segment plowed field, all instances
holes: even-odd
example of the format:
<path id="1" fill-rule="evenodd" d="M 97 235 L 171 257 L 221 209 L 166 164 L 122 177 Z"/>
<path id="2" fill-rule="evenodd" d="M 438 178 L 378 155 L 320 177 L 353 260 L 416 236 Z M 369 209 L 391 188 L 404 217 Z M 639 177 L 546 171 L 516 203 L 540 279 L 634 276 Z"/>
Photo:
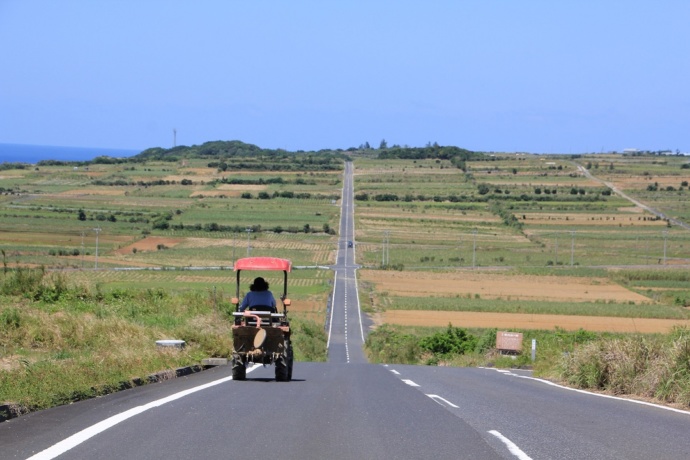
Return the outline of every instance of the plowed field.
<path id="1" fill-rule="evenodd" d="M 537 330 L 552 330 L 557 327 L 567 330 L 579 330 L 580 328 L 591 331 L 658 333 L 667 333 L 675 326 L 690 326 L 690 321 L 686 320 L 606 317 L 555 315 L 543 315 L 499 313 L 428 311 L 389 310 L 376 317 L 375 321 L 378 325 L 383 323 L 413 326 L 429 326 L 446 327 L 450 322 L 453 326 L 468 328 L 528 329 Z"/>
<path id="2" fill-rule="evenodd" d="M 429 296 L 479 296 L 484 299 L 505 299 L 551 301 L 586 302 L 601 301 L 647 303 L 649 299 L 603 278 L 586 278 L 555 276 L 538 276 L 491 274 L 466 272 L 444 273 L 422 272 L 391 272 L 362 270 L 359 275 L 363 281 L 369 281 L 376 285 L 376 290 L 380 292 L 385 291 L 398 296 L 424 297 Z"/>
<path id="3" fill-rule="evenodd" d="M 648 304 L 651 300 L 603 278 L 582 278 L 576 277 L 511 275 L 464 272 L 448 273 L 414 272 L 390 272 L 363 270 L 359 272 L 361 281 L 373 283 L 377 292 L 385 298 L 385 293 L 396 296 L 429 297 L 479 296 L 483 299 L 491 299 L 578 302 L 631 302 L 637 304 Z M 690 326 L 690 321 L 675 319 L 653 319 L 606 317 L 473 312 L 395 310 L 391 309 L 375 316 L 375 323 L 424 326 L 446 326 L 450 323 L 458 327 L 487 328 L 508 328 L 550 330 L 558 327 L 568 330 L 582 329 L 595 331 L 640 332 L 646 333 L 667 332 L 675 325 Z"/>

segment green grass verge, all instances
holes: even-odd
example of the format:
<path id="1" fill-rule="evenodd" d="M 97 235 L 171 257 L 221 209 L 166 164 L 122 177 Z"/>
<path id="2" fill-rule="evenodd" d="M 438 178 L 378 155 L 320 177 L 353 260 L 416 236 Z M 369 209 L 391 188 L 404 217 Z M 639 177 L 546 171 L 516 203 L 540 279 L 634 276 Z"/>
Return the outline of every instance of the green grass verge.
<path id="1" fill-rule="evenodd" d="M 69 284 L 63 275 L 49 275 L 39 270 L 18 270 L 5 273 L 0 289 L 0 366 L 0 387 L 1 403 L 12 403 L 31 410 L 42 409 L 119 390 L 128 386 L 136 379 L 145 379 L 153 373 L 198 364 L 206 357 L 229 357 L 232 351 L 231 304 L 212 290 L 170 290 L 161 288 L 100 290 Z M 294 351 L 296 361 L 326 361 L 326 335 L 323 326 L 297 314 L 292 319 Z M 155 342 L 162 339 L 178 339 L 186 341 L 185 349 L 172 351 L 158 348 Z"/>
<path id="2" fill-rule="evenodd" d="M 463 330 L 459 333 L 456 328 L 426 328 L 383 325 L 370 333 L 365 344 L 367 354 L 371 362 L 461 366 L 483 366 L 504 368 L 529 367 L 534 369 L 534 375 L 546 378 L 579 388 L 641 398 L 648 398 L 686 408 L 690 406 L 690 330 L 678 327 L 670 334 L 642 334 L 598 333 L 581 330 L 572 332 L 558 329 L 550 331 L 514 330 L 523 334 L 523 352 L 516 356 L 502 356 L 495 349 L 496 329 Z M 455 351 L 447 352 L 453 343 L 466 343 L 470 348 L 456 347 Z M 531 343 L 536 340 L 535 362 L 531 360 Z"/>

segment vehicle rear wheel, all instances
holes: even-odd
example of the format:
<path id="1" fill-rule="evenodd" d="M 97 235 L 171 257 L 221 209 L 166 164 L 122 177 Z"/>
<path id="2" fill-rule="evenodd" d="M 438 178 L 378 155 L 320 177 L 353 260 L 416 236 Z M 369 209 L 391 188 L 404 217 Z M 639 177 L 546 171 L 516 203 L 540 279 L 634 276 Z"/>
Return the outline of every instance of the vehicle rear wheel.
<path id="1" fill-rule="evenodd" d="M 275 367 L 275 377 L 276 381 L 280 381 L 281 382 L 285 381 L 289 381 L 288 374 L 288 369 L 287 360 L 285 355 L 280 355 L 275 361 L 274 365 Z"/>
<path id="2" fill-rule="evenodd" d="M 288 381 L 292 381 L 293 359 L 293 350 L 292 345 L 290 341 L 286 341 L 287 343 L 287 348 L 286 346 L 287 352 L 287 377 Z"/>
<path id="3" fill-rule="evenodd" d="M 288 338 L 284 343 L 284 352 L 274 361 L 276 381 L 291 381 L 292 377 L 293 359 L 293 350 L 291 342 Z"/>
<path id="4" fill-rule="evenodd" d="M 244 364 L 240 358 L 232 357 L 232 380 L 246 380 L 246 368 Z"/>

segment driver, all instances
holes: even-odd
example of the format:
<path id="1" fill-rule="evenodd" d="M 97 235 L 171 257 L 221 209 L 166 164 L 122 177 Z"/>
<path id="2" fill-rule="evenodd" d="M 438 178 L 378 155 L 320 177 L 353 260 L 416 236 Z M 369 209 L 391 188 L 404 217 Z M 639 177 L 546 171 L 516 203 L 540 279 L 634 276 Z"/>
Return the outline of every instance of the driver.
<path id="1" fill-rule="evenodd" d="M 245 296 L 240 306 L 239 311 L 245 311 L 245 309 L 255 307 L 268 307 L 272 312 L 276 312 L 276 301 L 271 291 L 269 291 L 269 284 L 261 277 L 257 277 L 249 287 L 250 291 Z"/>

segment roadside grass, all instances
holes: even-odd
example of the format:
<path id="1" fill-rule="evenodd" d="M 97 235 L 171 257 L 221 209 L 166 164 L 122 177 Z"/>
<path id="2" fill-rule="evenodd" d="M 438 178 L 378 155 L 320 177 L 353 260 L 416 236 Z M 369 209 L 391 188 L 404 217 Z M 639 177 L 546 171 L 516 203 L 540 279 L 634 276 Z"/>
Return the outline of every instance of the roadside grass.
<path id="1" fill-rule="evenodd" d="M 378 363 L 394 363 L 468 366 L 510 367 L 531 366 L 535 371 L 535 375 L 548 376 L 558 372 L 558 366 L 562 357 L 572 352 L 585 343 L 597 340 L 624 337 L 622 333 L 608 333 L 584 331 L 566 331 L 558 328 L 551 330 L 509 330 L 523 334 L 523 352 L 516 356 L 501 356 L 496 349 L 496 329 L 458 328 L 453 323 L 443 328 L 434 327 L 404 326 L 384 324 L 372 331 L 366 339 L 365 349 L 371 361 Z M 421 341 L 436 334 L 447 332 L 449 328 L 464 330 L 476 340 L 474 348 L 464 353 L 429 353 L 420 346 Z M 530 348 L 532 340 L 537 340 L 537 350 L 535 363 L 531 361 Z"/>
<path id="2" fill-rule="evenodd" d="M 577 387 L 619 395 L 635 395 L 677 405 L 686 408 L 690 407 L 690 331 L 684 328 L 677 328 L 670 334 L 663 336 L 652 336 L 648 337 L 632 336 L 585 344 L 575 352 L 564 356 L 559 364 L 560 378 L 569 384 Z"/>
<path id="3" fill-rule="evenodd" d="M 670 334 L 640 334 L 598 333 L 581 330 L 570 332 L 558 329 L 550 331 L 512 330 L 523 334 L 523 352 L 512 356 L 501 355 L 495 348 L 496 329 L 471 329 L 449 334 L 454 327 L 450 325 L 446 328 L 428 328 L 382 325 L 368 335 L 365 344 L 365 350 L 370 361 L 376 363 L 513 368 L 531 368 L 536 376 L 579 388 L 623 396 L 646 399 L 687 409 L 690 405 L 690 332 L 687 328 L 677 328 Z M 455 337 L 470 337 L 464 340 L 472 347 L 464 352 L 429 352 L 429 342 L 439 345 L 439 351 Z M 531 360 L 531 346 L 533 339 L 536 344 L 535 362 Z"/>
<path id="4" fill-rule="evenodd" d="M 28 410 L 36 410 L 108 393 L 146 382 L 149 375 L 163 371 L 163 376 L 175 376 L 174 368 L 199 364 L 204 357 L 230 357 L 232 348 L 230 312 L 233 308 L 228 299 L 216 291 L 199 289 L 168 289 L 154 283 L 147 288 L 110 286 L 106 291 L 99 285 L 92 287 L 75 284 L 63 273 L 48 273 L 42 270 L 21 269 L 4 272 L 0 289 L 0 392 L 3 402 L 14 404 Z M 326 336 L 322 322 L 317 323 L 305 312 L 298 312 L 291 317 L 296 361 L 324 361 L 326 357 Z M 158 349 L 155 342 L 162 339 L 180 339 L 187 343 L 182 350 Z M 323 287 L 307 286 L 303 295 L 312 297 L 323 292 Z M 297 286 L 296 297 L 301 297 Z"/>

